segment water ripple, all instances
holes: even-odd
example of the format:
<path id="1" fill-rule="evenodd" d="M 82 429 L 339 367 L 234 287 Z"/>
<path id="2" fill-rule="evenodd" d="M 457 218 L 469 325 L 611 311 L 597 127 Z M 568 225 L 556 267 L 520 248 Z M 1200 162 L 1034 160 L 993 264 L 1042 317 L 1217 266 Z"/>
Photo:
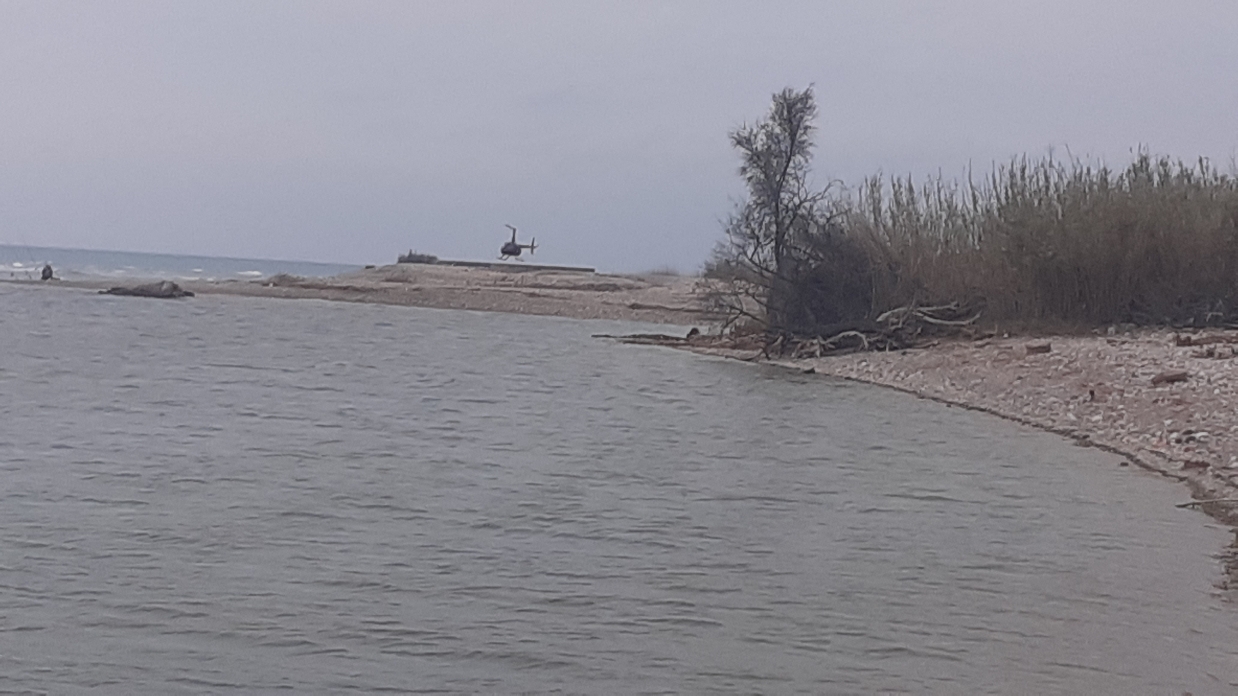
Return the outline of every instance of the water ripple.
<path id="1" fill-rule="evenodd" d="M 655 349 L 614 345 L 589 338 L 640 327 L 375 306 L 202 297 L 189 303 L 123 302 L 86 293 L 0 287 L 7 314 L 0 316 L 0 475 L 0 693 L 254 693 L 1231 693 L 1238 681 L 1238 619 L 1212 594 L 1224 535 L 1197 514 L 1172 508 L 1178 489 L 1119 467 L 1107 456 L 984 417 L 858 386 Z"/>

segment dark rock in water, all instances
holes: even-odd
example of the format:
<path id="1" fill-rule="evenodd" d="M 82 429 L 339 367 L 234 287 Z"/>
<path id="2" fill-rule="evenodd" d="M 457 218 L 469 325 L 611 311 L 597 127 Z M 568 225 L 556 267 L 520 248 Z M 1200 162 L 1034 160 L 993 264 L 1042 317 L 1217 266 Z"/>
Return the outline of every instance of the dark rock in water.
<path id="1" fill-rule="evenodd" d="M 127 287 L 120 286 L 100 291 L 100 294 L 161 298 L 169 298 L 192 297 L 194 293 L 183 289 L 174 282 L 164 280 L 160 282 Z"/>
<path id="2" fill-rule="evenodd" d="M 44 264 L 46 265 L 42 268 L 41 275 L 41 280 L 46 281 L 54 279 L 54 272 L 49 262 Z"/>

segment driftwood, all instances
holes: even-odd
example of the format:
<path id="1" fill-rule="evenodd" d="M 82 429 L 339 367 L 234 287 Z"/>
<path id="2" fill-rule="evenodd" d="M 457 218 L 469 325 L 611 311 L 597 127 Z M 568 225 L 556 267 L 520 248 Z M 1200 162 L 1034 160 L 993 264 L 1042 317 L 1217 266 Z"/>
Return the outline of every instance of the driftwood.
<path id="1" fill-rule="evenodd" d="M 1238 498 L 1219 498 L 1216 499 L 1193 501 L 1178 504 L 1174 507 L 1181 508 L 1196 507 L 1213 503 L 1220 503 L 1231 504 L 1238 503 Z"/>
<path id="2" fill-rule="evenodd" d="M 170 298 L 193 297 L 194 293 L 183 289 L 174 282 L 165 280 L 159 282 L 127 287 L 123 286 L 113 287 L 107 290 L 101 290 L 99 294 L 105 294 L 123 296 L 131 296 L 172 299 Z"/>
<path id="3" fill-rule="evenodd" d="M 675 336 L 663 334 L 640 334 L 624 335 L 594 334 L 592 338 L 608 338 L 617 340 L 623 343 L 641 345 L 682 345 L 688 343 L 690 339 L 685 337 Z"/>
<path id="4" fill-rule="evenodd" d="M 901 350 L 926 344 L 938 337 L 956 335 L 970 330 L 980 316 L 979 308 L 955 302 L 943 305 L 922 307 L 916 306 L 898 308 L 881 314 L 874 320 L 860 320 L 820 326 L 813 330 L 796 333 L 756 332 L 708 336 L 694 331 L 683 337 L 660 334 L 639 334 L 620 336 L 599 334 L 594 337 L 615 339 L 628 344 L 675 346 L 704 346 L 757 351 L 766 358 L 775 355 L 794 358 L 812 358 L 856 352 Z"/>
<path id="5" fill-rule="evenodd" d="M 614 339 L 626 344 L 645 345 L 680 346 L 692 344 L 698 344 L 717 340 L 717 336 L 705 336 L 698 328 L 693 328 L 684 336 L 678 336 L 663 334 L 633 334 L 627 335 L 593 334 L 592 338 L 603 338 Z"/>
<path id="6" fill-rule="evenodd" d="M 692 306 L 679 306 L 679 307 L 664 305 L 635 302 L 631 302 L 626 306 L 630 309 L 635 310 L 653 310 L 675 312 L 680 312 L 688 314 L 707 315 L 714 315 L 718 313 L 715 311 Z M 613 285 L 616 289 L 621 286 Z"/>
<path id="7" fill-rule="evenodd" d="M 860 321 L 820 328 L 814 336 L 780 336 L 766 346 L 766 353 L 790 354 L 793 358 L 818 357 L 828 355 L 871 350 L 885 351 L 906 349 L 922 345 L 936 337 L 956 335 L 970 328 L 980 318 L 981 310 L 977 307 L 955 302 L 936 306 L 910 306 L 893 309 L 881 314 L 873 321 Z"/>
<path id="8" fill-rule="evenodd" d="M 1166 371 L 1156 375 L 1151 378 L 1151 384 L 1157 386 L 1164 384 L 1168 384 L 1187 381 L 1190 377 L 1189 372 L 1178 370 L 1176 371 Z"/>
<path id="9" fill-rule="evenodd" d="M 961 306 L 957 301 L 946 305 L 923 307 L 910 306 L 898 308 L 885 312 L 877 317 L 876 323 L 893 327 L 902 327 L 909 324 L 922 323 L 939 326 L 956 327 L 969 326 L 979 319 L 981 312 L 977 310 L 970 310 Z M 960 318 L 966 314 L 974 314 L 968 318 Z"/>

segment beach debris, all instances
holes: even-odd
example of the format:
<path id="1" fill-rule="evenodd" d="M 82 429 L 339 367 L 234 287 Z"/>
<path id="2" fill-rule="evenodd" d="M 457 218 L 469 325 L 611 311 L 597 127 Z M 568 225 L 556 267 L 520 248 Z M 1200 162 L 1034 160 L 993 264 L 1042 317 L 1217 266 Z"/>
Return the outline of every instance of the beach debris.
<path id="1" fill-rule="evenodd" d="M 1181 370 L 1170 370 L 1161 372 L 1151 378 L 1151 382 L 1153 386 L 1159 386 L 1163 384 L 1169 384 L 1188 381 L 1190 375 L 1187 371 Z"/>
<path id="2" fill-rule="evenodd" d="M 1209 437 L 1209 433 L 1201 430 L 1184 430 L 1180 432 L 1171 432 L 1168 438 L 1171 443 L 1178 444 L 1187 444 L 1206 441 Z"/>
<path id="3" fill-rule="evenodd" d="M 1217 345 L 1209 345 L 1201 350 L 1192 352 L 1191 356 L 1195 358 L 1212 359 L 1230 359 L 1238 357 L 1238 345 L 1219 346 Z"/>
<path id="4" fill-rule="evenodd" d="M 820 326 L 810 333 L 755 333 L 736 331 L 723 338 L 735 348 L 747 347 L 755 341 L 765 357 L 776 355 L 800 359 L 869 351 L 893 351 L 934 346 L 937 338 L 947 336 L 973 335 L 973 324 L 980 318 L 980 309 L 974 304 L 955 302 L 949 304 L 924 307 L 916 306 L 900 307 L 883 313 L 874 320 L 855 320 Z"/>
<path id="5" fill-rule="evenodd" d="M 1051 352 L 1051 343 L 1047 342 L 1041 343 L 1030 343 L 1026 344 L 1025 349 L 1027 355 L 1042 354 L 1046 354 Z"/>
<path id="6" fill-rule="evenodd" d="M 105 290 L 101 290 L 99 294 L 105 294 L 123 296 L 132 296 L 156 298 L 170 298 L 193 297 L 194 293 L 183 289 L 177 284 L 171 281 L 165 280 L 159 282 L 133 286 L 118 286 Z"/>
<path id="7" fill-rule="evenodd" d="M 677 312 L 695 312 L 699 313 L 699 311 L 690 307 L 675 307 L 664 305 L 635 302 L 631 302 L 626 305 L 627 309 L 636 310 L 655 310 Z"/>
<path id="8" fill-rule="evenodd" d="M 958 302 L 953 302 L 948 304 L 925 307 L 909 306 L 893 309 L 883 313 L 876 318 L 876 323 L 895 329 L 903 328 L 909 325 L 924 324 L 936 326 L 960 328 L 974 324 L 981 317 L 981 309 Z"/>
<path id="9" fill-rule="evenodd" d="M 1238 334 L 1223 334 L 1185 335 L 1175 333 L 1173 337 L 1174 345 L 1181 347 L 1202 346 L 1214 344 L 1238 344 Z"/>
<path id="10" fill-rule="evenodd" d="M 678 346 L 686 344 L 700 336 L 699 331 L 695 334 L 690 333 L 685 337 L 675 336 L 664 334 L 633 334 L 627 335 L 593 334 L 592 338 L 606 338 L 613 339 L 625 344 L 644 345 Z"/>
<path id="11" fill-rule="evenodd" d="M 1217 498 L 1215 499 L 1210 499 L 1194 501 L 1190 501 L 1185 503 L 1176 504 L 1175 507 L 1180 508 L 1197 507 L 1209 504 L 1233 504 L 1238 503 L 1238 498 Z"/>

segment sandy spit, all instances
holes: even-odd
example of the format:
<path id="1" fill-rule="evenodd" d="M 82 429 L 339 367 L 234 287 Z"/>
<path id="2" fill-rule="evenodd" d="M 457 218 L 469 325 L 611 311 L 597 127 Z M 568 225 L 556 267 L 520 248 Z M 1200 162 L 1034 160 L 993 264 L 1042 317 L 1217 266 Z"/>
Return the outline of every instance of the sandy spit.
<path id="1" fill-rule="evenodd" d="M 198 294 L 218 294 L 375 303 L 447 309 L 458 309 L 593 319 L 610 319 L 682 325 L 705 325 L 710 318 L 701 301 L 697 286 L 699 279 L 693 277 L 660 275 L 631 276 L 562 271 L 440 266 L 421 264 L 394 264 L 326 278 L 306 278 L 283 275 L 261 280 L 177 281 L 183 288 Z M 144 281 L 130 280 L 91 279 L 55 282 L 62 287 L 103 289 L 116 285 L 135 285 Z"/>
<path id="2" fill-rule="evenodd" d="M 1160 328 L 1110 335 L 1064 336 L 1038 339 L 1006 338 L 943 341 L 928 348 L 888 353 L 855 353 L 832 357 L 769 361 L 789 367 L 894 388 L 925 398 L 984 411 L 1070 437 L 1084 445 L 1097 446 L 1116 453 L 1139 466 L 1185 482 L 1198 500 L 1238 498 L 1238 331 L 1217 331 L 1180 334 Z M 1213 503 L 1201 507 L 1222 522 L 1238 525 L 1238 504 Z M 754 360 L 752 353 L 704 347 L 699 351 Z"/>

